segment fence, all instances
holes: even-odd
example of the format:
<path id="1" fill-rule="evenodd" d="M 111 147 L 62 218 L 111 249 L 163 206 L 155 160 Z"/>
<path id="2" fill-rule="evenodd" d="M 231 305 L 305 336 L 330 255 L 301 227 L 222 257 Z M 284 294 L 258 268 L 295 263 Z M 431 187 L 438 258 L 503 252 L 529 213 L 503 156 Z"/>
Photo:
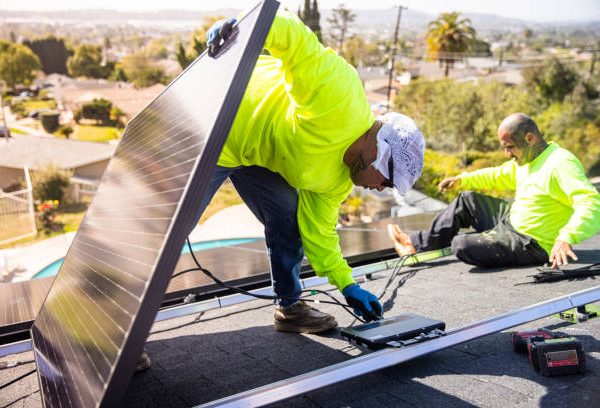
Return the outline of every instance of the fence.
<path id="1" fill-rule="evenodd" d="M 33 203 L 32 188 L 28 168 L 24 169 L 26 184 L 26 188 L 18 191 L 7 193 L 0 189 L 0 245 L 16 241 L 36 234 L 35 216 Z"/>

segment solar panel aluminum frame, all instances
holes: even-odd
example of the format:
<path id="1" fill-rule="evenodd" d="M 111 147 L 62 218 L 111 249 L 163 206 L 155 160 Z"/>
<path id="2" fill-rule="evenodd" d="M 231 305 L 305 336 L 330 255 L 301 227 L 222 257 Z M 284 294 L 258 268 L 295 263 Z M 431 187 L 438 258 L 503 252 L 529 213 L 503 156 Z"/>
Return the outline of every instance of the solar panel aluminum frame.
<path id="1" fill-rule="evenodd" d="M 66 289 L 61 293 L 62 282 L 58 284 L 61 274 L 66 274 L 62 267 L 31 330 L 43 404 L 47 406 L 73 406 L 92 405 L 106 407 L 118 406 L 126 390 L 163 297 L 187 234 L 190 224 L 196 221 L 198 200 L 207 190 L 211 175 L 230 129 L 258 57 L 261 52 L 279 4 L 276 0 L 264 0 L 252 9 L 237 23 L 240 29 L 251 29 L 245 43 L 237 36 L 229 50 L 237 47 L 241 55 L 238 66 L 234 68 L 231 82 L 225 88 L 223 103 L 216 111 L 216 120 L 204 130 L 208 130 L 203 149 L 199 152 L 173 214 L 172 219 L 168 222 L 162 243 L 148 277 L 151 282 L 147 282 L 136 306 L 139 312 L 131 317 L 114 360 L 108 362 L 108 375 L 95 383 L 93 391 L 89 388 L 84 400 L 75 388 L 79 386 L 73 374 L 69 373 L 70 379 L 61 367 L 65 366 L 82 367 L 73 347 L 78 346 L 87 353 L 92 342 L 96 347 L 95 351 L 107 360 L 98 344 L 102 345 L 100 340 L 90 339 L 84 344 L 68 343 L 73 338 L 80 339 L 79 333 L 69 333 L 66 329 L 73 329 L 77 326 L 64 323 L 76 318 L 79 325 L 83 320 L 79 317 L 71 317 L 77 314 L 76 308 L 70 308 L 66 316 L 53 315 L 52 302 L 45 312 L 46 304 L 53 299 L 53 289 L 65 298 Z M 197 66 L 203 58 L 208 58 L 205 52 L 195 61 L 140 113 L 130 121 L 119 147 L 127 141 L 127 132 L 145 110 L 157 103 L 174 85 Z M 55 354 L 56 346 L 62 349 L 61 340 L 65 340 L 72 353 L 68 356 Z M 62 323 L 61 327 L 48 327 L 45 320 Z M 88 354 L 89 359 L 83 363 L 96 364 Z M 99 190 L 107 177 L 108 170 L 102 180 Z M 76 236 L 69 253 L 78 241 Z M 87 222 L 89 210 L 81 226 Z M 94 207 L 95 198 L 89 209 Z M 55 359 L 49 358 L 50 352 Z M 75 305 L 69 301 L 68 306 Z"/>

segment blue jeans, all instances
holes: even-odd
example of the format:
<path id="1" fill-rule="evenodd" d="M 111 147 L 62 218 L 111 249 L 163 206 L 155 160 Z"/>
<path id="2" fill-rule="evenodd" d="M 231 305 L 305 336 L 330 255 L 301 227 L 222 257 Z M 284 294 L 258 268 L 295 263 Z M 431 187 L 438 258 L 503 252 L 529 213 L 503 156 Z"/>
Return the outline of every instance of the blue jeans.
<path id="1" fill-rule="evenodd" d="M 297 221 L 298 193 L 296 189 L 290 186 L 285 179 L 278 174 L 260 166 L 244 166 L 233 168 L 228 168 L 217 166 L 211 178 L 209 189 L 203 198 L 196 214 L 198 220 L 223 182 L 229 177 L 244 202 L 265 227 L 266 242 L 271 269 L 271 277 L 275 293 L 280 299 L 279 304 L 284 307 L 294 303 L 299 299 L 302 290 L 299 279 L 301 263 L 304 254 Z"/>

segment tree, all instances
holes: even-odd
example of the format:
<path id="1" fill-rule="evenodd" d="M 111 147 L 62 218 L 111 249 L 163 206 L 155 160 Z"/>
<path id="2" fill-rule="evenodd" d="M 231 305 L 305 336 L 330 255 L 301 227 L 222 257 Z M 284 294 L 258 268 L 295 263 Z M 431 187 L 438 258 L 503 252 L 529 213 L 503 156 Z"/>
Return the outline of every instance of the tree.
<path id="1" fill-rule="evenodd" d="M 0 41 L 0 78 L 4 80 L 9 88 L 13 88 L 18 84 L 29 84 L 34 78 L 34 71 L 40 69 L 41 65 L 37 56 L 27 47 L 23 45 Z"/>
<path id="2" fill-rule="evenodd" d="M 176 58 L 181 68 L 183 69 L 187 68 L 187 66 L 194 60 L 189 56 L 188 56 L 182 43 L 179 43 L 177 49 Z"/>
<path id="3" fill-rule="evenodd" d="M 461 19 L 459 12 L 452 12 L 448 13 L 441 13 L 438 19 L 429 23 L 426 40 L 429 58 L 438 60 L 441 66 L 445 66 L 444 74 L 446 78 L 455 62 L 461 59 L 463 55 L 469 48 L 470 43 L 475 40 L 476 32 L 471 26 L 471 19 Z"/>
<path id="4" fill-rule="evenodd" d="M 164 71 L 161 67 L 157 66 L 143 53 L 138 53 L 136 54 L 128 55 L 123 58 L 120 66 L 123 70 L 127 78 L 138 88 L 148 87 L 157 83 L 166 83 L 168 79 Z"/>
<path id="5" fill-rule="evenodd" d="M 340 4 L 338 8 L 332 10 L 332 16 L 326 20 L 331 24 L 331 30 L 330 36 L 333 42 L 337 44 L 337 50 L 340 54 L 343 51 L 344 43 L 348 34 L 349 25 L 355 20 L 356 15 L 348 9 L 344 7 L 344 4 Z"/>
<path id="6" fill-rule="evenodd" d="M 298 15 L 303 22 L 315 33 L 321 42 L 320 14 L 318 7 L 317 0 L 312 0 L 312 7 L 310 0 L 305 0 L 304 5 L 304 9 L 298 11 Z"/>
<path id="7" fill-rule="evenodd" d="M 365 41 L 361 36 L 353 35 L 346 41 L 343 54 L 342 54 L 347 61 L 354 66 L 368 66 L 381 64 L 384 56 L 377 44 Z M 396 64 L 400 64 L 397 60 Z"/>
<path id="8" fill-rule="evenodd" d="M 552 58 L 541 65 L 528 67 L 523 71 L 523 75 L 526 86 L 532 91 L 536 92 L 541 98 L 547 102 L 560 102 L 564 100 L 566 96 L 571 94 L 574 90 L 579 82 L 579 76 L 576 70 L 562 63 L 556 58 Z"/>
<path id="9" fill-rule="evenodd" d="M 113 106 L 111 102 L 105 99 L 101 98 L 102 99 L 95 99 L 91 102 L 83 104 L 81 108 L 81 112 L 80 117 L 87 119 L 95 120 L 103 125 L 107 125 L 111 123 L 111 111 Z"/>
<path id="10" fill-rule="evenodd" d="M 67 60 L 67 66 L 70 75 L 74 77 L 79 77 L 79 76 L 95 78 L 107 78 L 110 76 L 113 67 L 108 65 L 102 65 L 102 60 L 103 60 L 101 47 L 95 45 L 83 44 L 78 47 L 75 52 L 74 55 Z"/>
<path id="11" fill-rule="evenodd" d="M 71 134 L 75 131 L 74 130 L 72 127 L 68 126 L 64 126 L 60 128 L 58 132 L 62 135 L 67 139 L 69 139 Z"/>
<path id="12" fill-rule="evenodd" d="M 68 52 L 63 39 L 58 39 L 52 36 L 48 37 L 31 41 L 25 41 L 23 44 L 30 48 L 38 57 L 41 63 L 42 69 L 45 74 L 57 73 L 67 75 L 67 68 L 66 64 L 68 56 Z"/>
<path id="13" fill-rule="evenodd" d="M 66 170 L 63 170 L 54 165 L 50 165 L 45 168 L 32 172 L 31 177 L 33 189 L 33 196 L 36 201 L 57 200 L 62 203 L 66 191 L 70 185 L 70 181 L 72 173 Z"/>
<path id="14" fill-rule="evenodd" d="M 168 58 L 168 50 L 164 42 L 164 39 L 152 39 L 148 44 L 145 49 L 146 54 L 149 58 L 157 60 L 164 59 Z"/>
<path id="15" fill-rule="evenodd" d="M 181 68 L 184 69 L 207 49 L 206 40 L 206 33 L 208 30 L 214 23 L 223 18 L 222 16 L 214 16 L 212 17 L 205 17 L 204 22 L 200 28 L 192 33 L 192 35 L 188 49 L 186 50 L 183 44 L 179 43 L 176 55 L 176 58 Z"/>

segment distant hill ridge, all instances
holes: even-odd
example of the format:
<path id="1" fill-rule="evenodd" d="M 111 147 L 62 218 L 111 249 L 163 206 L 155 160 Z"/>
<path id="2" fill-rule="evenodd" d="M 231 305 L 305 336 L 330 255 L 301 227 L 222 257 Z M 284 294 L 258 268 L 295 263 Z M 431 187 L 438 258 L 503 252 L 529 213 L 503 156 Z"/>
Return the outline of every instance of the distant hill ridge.
<path id="1" fill-rule="evenodd" d="M 178 9 L 140 12 L 108 10 L 104 9 L 82 10 L 28 11 L 0 10 L 3 19 L 8 20 L 14 19 L 27 20 L 83 21 L 87 23 L 112 21 L 125 23 L 130 20 L 140 20 L 159 23 L 166 21 L 172 22 L 179 20 L 188 22 L 195 20 L 202 21 L 205 16 L 232 16 L 238 14 L 240 9 L 225 8 L 216 10 L 196 11 Z M 474 27 L 481 32 L 509 32 L 521 31 L 526 28 L 530 28 L 534 30 L 555 29 L 561 28 L 570 29 L 576 28 L 585 29 L 600 28 L 600 20 L 552 22 L 536 22 L 490 14 L 472 13 L 462 13 L 465 17 L 470 18 Z M 383 9 L 371 10 L 353 9 L 356 18 L 351 27 L 351 32 L 384 32 L 393 30 L 396 19 L 396 9 Z M 403 12 L 401 27 L 405 32 L 422 32 L 426 29 L 429 22 L 435 19 L 436 15 L 409 9 Z M 331 9 L 323 9 L 321 13 L 321 26 L 327 28 L 327 19 L 331 14 Z"/>

